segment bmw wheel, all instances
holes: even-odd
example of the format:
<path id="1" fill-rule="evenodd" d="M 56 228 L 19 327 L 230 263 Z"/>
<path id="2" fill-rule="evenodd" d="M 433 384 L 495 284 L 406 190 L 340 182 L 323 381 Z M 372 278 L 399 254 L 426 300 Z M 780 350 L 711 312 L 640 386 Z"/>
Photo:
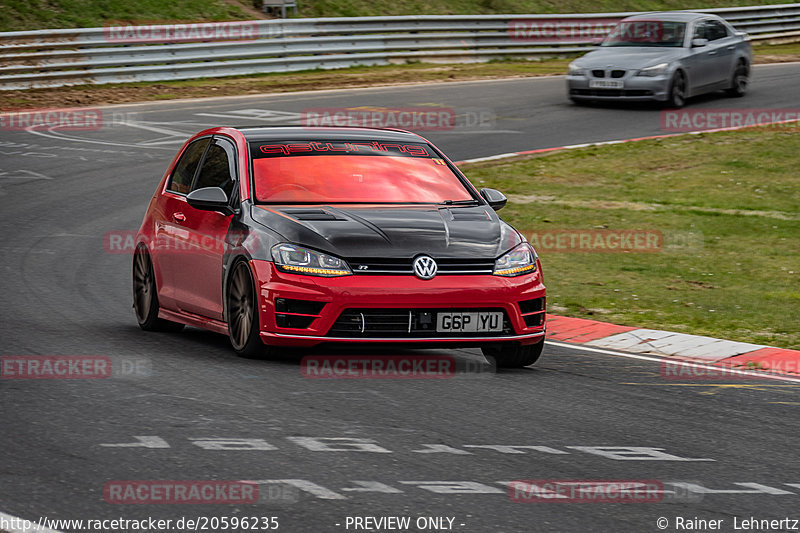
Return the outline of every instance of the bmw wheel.
<path id="1" fill-rule="evenodd" d="M 735 69 L 731 83 L 731 87 L 727 89 L 727 93 L 731 96 L 736 97 L 741 97 L 745 95 L 747 91 L 749 82 L 749 69 L 747 65 L 744 61 L 740 61 Z"/>
<path id="2" fill-rule="evenodd" d="M 666 103 L 669 107 L 676 108 L 680 108 L 685 105 L 687 88 L 686 78 L 682 71 L 676 71 L 673 76 L 672 80 L 670 84 L 669 96 Z"/>

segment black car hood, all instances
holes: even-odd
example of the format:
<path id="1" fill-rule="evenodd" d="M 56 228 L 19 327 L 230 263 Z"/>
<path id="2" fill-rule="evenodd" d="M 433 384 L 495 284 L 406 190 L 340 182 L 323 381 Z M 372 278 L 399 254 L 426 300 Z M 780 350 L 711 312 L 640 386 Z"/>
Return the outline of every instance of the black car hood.
<path id="1" fill-rule="evenodd" d="M 281 235 L 286 241 L 310 247 L 345 258 L 411 258 L 421 253 L 428 254 L 435 258 L 485 259 L 498 257 L 522 241 L 518 233 L 510 226 L 501 220 L 489 206 L 385 205 L 370 205 L 316 206 L 291 206 L 253 205 L 251 215 L 254 220 Z"/>

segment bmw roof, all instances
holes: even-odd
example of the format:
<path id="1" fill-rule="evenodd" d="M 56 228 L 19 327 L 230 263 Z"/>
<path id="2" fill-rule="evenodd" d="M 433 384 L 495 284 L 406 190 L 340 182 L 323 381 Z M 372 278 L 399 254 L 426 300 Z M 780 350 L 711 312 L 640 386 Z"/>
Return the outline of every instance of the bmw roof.
<path id="1" fill-rule="evenodd" d="M 652 12 L 633 15 L 624 19 L 626 21 L 641 19 L 642 20 L 659 20 L 664 21 L 687 22 L 705 18 L 720 18 L 716 15 L 707 13 L 684 11 L 669 11 L 667 12 Z"/>

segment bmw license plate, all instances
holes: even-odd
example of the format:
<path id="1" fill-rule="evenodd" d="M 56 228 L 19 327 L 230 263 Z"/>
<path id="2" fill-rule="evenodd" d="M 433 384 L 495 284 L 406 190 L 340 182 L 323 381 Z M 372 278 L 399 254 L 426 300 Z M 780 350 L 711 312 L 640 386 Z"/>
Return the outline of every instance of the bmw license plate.
<path id="1" fill-rule="evenodd" d="M 437 320 L 437 332 L 459 333 L 472 332 L 500 332 L 503 328 L 503 312 L 454 312 L 452 313 L 438 313 Z"/>
<path id="2" fill-rule="evenodd" d="M 589 80 L 589 88 L 598 88 L 621 89 L 624 87 L 624 82 L 620 80 Z"/>

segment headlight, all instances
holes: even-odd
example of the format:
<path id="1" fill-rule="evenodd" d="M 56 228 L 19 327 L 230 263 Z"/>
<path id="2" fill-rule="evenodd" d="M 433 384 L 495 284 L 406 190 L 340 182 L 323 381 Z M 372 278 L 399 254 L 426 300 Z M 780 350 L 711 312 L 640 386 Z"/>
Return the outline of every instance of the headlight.
<path id="1" fill-rule="evenodd" d="M 284 243 L 275 246 L 271 249 L 274 262 L 279 271 L 284 272 L 326 277 L 344 276 L 353 274 L 345 261 L 336 257 L 292 244 Z"/>
<path id="2" fill-rule="evenodd" d="M 574 63 L 570 63 L 568 67 L 568 75 L 571 76 L 583 76 L 584 74 L 584 69 L 577 67 Z"/>
<path id="3" fill-rule="evenodd" d="M 536 271 L 536 264 L 537 256 L 531 245 L 527 243 L 522 243 L 496 260 L 493 274 L 499 276 L 512 277 L 534 272 Z"/>
<path id="4" fill-rule="evenodd" d="M 667 70 L 670 64 L 666 63 L 662 63 L 657 65 L 652 66 L 639 70 L 636 74 L 636 76 L 654 77 L 663 75 Z"/>

